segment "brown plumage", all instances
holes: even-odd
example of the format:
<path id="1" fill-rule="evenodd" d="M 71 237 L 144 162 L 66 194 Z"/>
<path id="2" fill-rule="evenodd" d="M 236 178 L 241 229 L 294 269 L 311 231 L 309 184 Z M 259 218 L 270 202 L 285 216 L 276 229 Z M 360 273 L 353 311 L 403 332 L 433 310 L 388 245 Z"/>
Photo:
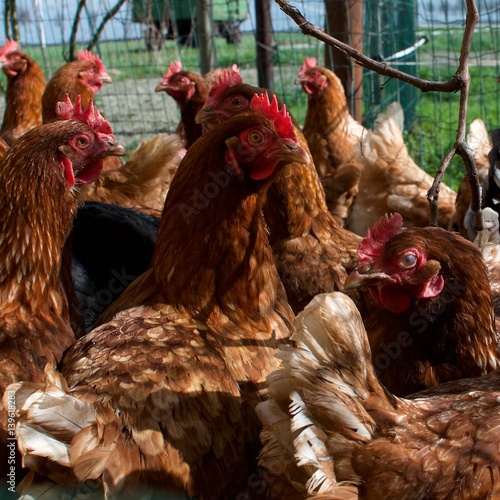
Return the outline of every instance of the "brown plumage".
<path id="1" fill-rule="evenodd" d="M 182 70 L 182 64 L 178 61 L 174 61 L 170 65 L 162 80 L 155 89 L 156 92 L 165 92 L 175 100 L 179 108 L 181 117 L 176 132 L 182 139 L 185 147 L 189 148 L 202 133 L 202 127 L 194 121 L 197 113 L 202 107 L 210 90 L 210 86 L 202 76 L 194 72 Z"/>
<path id="2" fill-rule="evenodd" d="M 399 399 L 387 392 L 377 379 L 367 336 L 360 316 L 353 303 L 343 294 L 336 292 L 316 297 L 296 321 L 295 347 L 289 347 L 282 355 L 282 368 L 269 376 L 271 400 L 258 405 L 257 412 L 265 427 L 261 435 L 264 446 L 259 464 L 269 469 L 268 479 L 275 498 L 368 499 L 372 500 L 403 499 L 497 498 L 500 494 L 500 373 L 496 372 L 480 378 L 454 381 L 415 395 L 410 399 Z"/>
<path id="3" fill-rule="evenodd" d="M 55 112 L 56 102 L 65 100 L 67 93 L 73 103 L 76 101 L 77 96 L 81 96 L 82 109 L 86 109 L 90 103 L 95 101 L 94 95 L 102 88 L 103 83 L 112 83 L 112 79 L 108 74 L 105 66 L 99 56 L 86 50 L 82 50 L 77 53 L 77 59 L 69 62 L 60 67 L 52 76 L 48 82 L 42 96 L 42 117 L 44 124 L 58 118 Z M 114 156 L 106 158 L 103 168 L 105 170 L 113 170 L 119 168 L 123 165 L 121 158 Z"/>
<path id="4" fill-rule="evenodd" d="M 362 139 L 368 131 L 351 116 L 341 81 L 332 71 L 324 67 L 318 66 L 315 58 L 306 58 L 299 72 L 297 81 L 302 87 L 308 96 L 308 104 L 303 128 L 303 132 L 309 146 L 319 176 L 324 184 L 327 197 L 328 208 L 335 217 L 339 224 L 344 225 L 348 218 L 350 207 L 357 193 L 357 187 L 363 170 L 361 146 Z M 337 172 L 341 166 L 343 171 Z M 336 180 L 338 174 L 340 178 Z"/>
<path id="5" fill-rule="evenodd" d="M 384 113 L 380 113 L 375 122 L 375 128 L 364 135 L 362 148 L 363 160 L 363 170 L 358 187 L 358 192 L 349 212 L 349 220 L 346 227 L 359 234 L 363 234 L 385 214 L 391 212 L 397 212 L 402 215 L 407 227 L 426 227 L 429 223 L 429 206 L 427 195 L 434 179 L 415 163 L 409 154 L 403 137 L 404 117 L 403 109 L 399 103 L 393 102 Z M 438 220 L 441 227 L 448 228 L 450 220 L 455 210 L 456 192 L 441 182 L 439 196 Z"/>
<path id="6" fill-rule="evenodd" d="M 379 306 L 371 316 L 364 318 L 373 352 L 373 362 L 381 381 L 392 393 L 402 396 L 455 379 L 483 375 L 499 368 L 500 347 L 495 325 L 492 298 L 486 267 L 479 251 L 474 245 L 457 234 L 435 227 L 402 229 L 402 220 L 398 213 L 389 218 L 381 220 L 359 245 L 360 268 L 349 276 L 345 287 L 366 287 Z"/>
<path id="7" fill-rule="evenodd" d="M 160 216 L 170 184 L 176 172 L 183 155 L 180 138 L 177 134 L 159 134 L 143 141 L 136 150 L 132 152 L 126 163 L 119 169 L 104 171 L 95 182 L 80 189 L 81 200 L 106 202 L 138 210 L 151 215 Z"/>
<path id="8" fill-rule="evenodd" d="M 0 64 L 7 78 L 6 105 L 2 125 L 0 129 L 0 136 L 8 145 L 12 145 L 27 131 L 42 123 L 42 111 L 41 100 L 46 84 L 45 78 L 41 69 L 37 62 L 18 48 L 18 43 L 8 39 L 0 51 Z"/>
<path id="9" fill-rule="evenodd" d="M 277 347 L 287 341 L 293 317 L 273 262 L 262 211 L 266 188 L 285 164 L 306 156 L 297 143 L 289 120 L 272 106 L 266 117 L 252 112 L 228 120 L 199 140 L 188 150 L 172 183 L 163 212 L 152 267 L 127 288 L 120 301 L 128 307 L 75 344 L 62 361 L 62 373 L 68 383 L 69 391 L 58 374 L 48 372 L 47 390 L 25 383 L 17 392 L 20 402 L 29 392 L 38 403 L 57 392 L 50 415 L 22 411 L 18 440 L 25 451 L 39 457 L 29 462 L 49 468 L 58 464 L 44 459 L 56 448 L 30 442 L 30 433 L 35 430 L 43 443 L 44 433 L 59 428 L 56 438 L 67 453 L 58 463 L 71 469 L 78 479 L 102 479 L 107 494 L 126 491 L 129 495 L 149 484 L 168 492 L 172 490 L 201 498 L 229 498 L 248 474 L 247 448 L 258 436 L 258 422 L 253 407 L 266 396 L 265 376 L 277 366 Z M 76 408 L 80 430 L 71 425 Z"/>
<path id="10" fill-rule="evenodd" d="M 83 182 L 91 182 L 99 174 L 103 158 L 109 154 L 120 154 L 124 149 L 117 145 L 108 123 L 94 117 L 91 124 L 79 113 L 72 119 L 39 126 L 24 134 L 0 162 L 0 209 L 3 213 L 0 223 L 1 244 L 0 249 L 0 390 L 2 394 L 8 384 L 19 380 L 42 381 L 45 363 L 59 363 L 63 353 L 74 341 L 74 335 L 69 323 L 68 303 L 63 289 L 60 275 L 62 250 L 70 231 L 78 203 L 74 185 Z"/>
<path id="11" fill-rule="evenodd" d="M 305 164 L 293 163 L 279 176 L 269 191 L 264 209 L 264 213 L 270 232 L 270 239 L 277 268 L 285 287 L 289 301 L 295 313 L 299 312 L 316 294 L 335 290 L 342 290 L 348 271 L 352 270 L 357 264 L 356 250 L 360 237 L 340 227 L 327 210 L 324 193 L 311 157 Z M 253 95 L 264 90 L 241 82 L 241 77 L 233 72 L 228 74 L 217 84 L 197 118 L 206 128 L 246 110 Z M 302 147 L 309 152 L 307 143 L 296 122 L 294 121 L 295 132 Z"/>

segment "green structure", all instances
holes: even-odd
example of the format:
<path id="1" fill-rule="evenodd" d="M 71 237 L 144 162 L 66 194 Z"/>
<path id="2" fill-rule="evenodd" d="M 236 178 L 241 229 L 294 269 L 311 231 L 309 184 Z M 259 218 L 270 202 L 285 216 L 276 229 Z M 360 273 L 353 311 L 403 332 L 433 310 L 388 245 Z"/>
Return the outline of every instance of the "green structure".
<path id="1" fill-rule="evenodd" d="M 411 47 L 416 44 L 416 9 L 415 0 L 386 0 L 382 2 L 365 2 L 364 39 L 364 53 L 381 61 L 387 61 L 390 65 L 410 74 L 417 76 L 416 57 L 416 49 L 412 51 Z M 365 71 L 363 78 L 363 94 L 365 105 L 364 115 L 367 126 L 371 128 L 378 113 L 385 110 L 392 101 L 399 101 L 403 107 L 405 115 L 405 129 L 409 128 L 416 118 L 416 105 L 418 98 L 418 90 L 414 87 L 401 81 L 389 78 L 371 71 Z M 404 51 L 410 48 L 406 56 Z"/>
<path id="2" fill-rule="evenodd" d="M 145 37 L 148 48 L 161 48 L 163 37 L 179 39 L 179 43 L 189 43 L 196 46 L 196 34 L 195 25 L 197 0 L 133 0 L 133 21 L 143 23 L 150 31 L 150 35 L 147 30 Z M 248 17 L 248 8 L 246 0 L 215 0 L 207 3 L 214 26 L 214 35 L 223 36 L 231 43 L 239 43 L 239 24 Z"/>

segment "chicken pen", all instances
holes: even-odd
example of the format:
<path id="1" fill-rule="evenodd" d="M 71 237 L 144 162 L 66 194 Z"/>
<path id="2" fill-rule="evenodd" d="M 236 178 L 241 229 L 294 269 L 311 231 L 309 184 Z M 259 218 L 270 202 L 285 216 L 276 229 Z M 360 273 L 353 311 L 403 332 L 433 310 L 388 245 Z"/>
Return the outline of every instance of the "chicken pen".
<path id="1" fill-rule="evenodd" d="M 484 231 L 480 229 L 479 186 L 459 182 L 478 156 L 483 176 L 491 163 L 500 169 L 500 150 L 492 149 L 487 129 L 470 149 L 456 132 L 483 122 L 490 130 L 498 128 L 498 4 L 479 0 L 480 13 L 469 60 L 458 56 L 464 33 L 471 34 L 471 1 L 449 0 L 438 8 L 431 0 L 298 0 L 294 2 L 310 21 L 368 55 L 381 74 L 358 67 L 348 58 L 298 29 L 318 34 L 313 25 L 284 14 L 271 0 L 6 0 L 0 58 L 5 115 L 0 134 L 0 235 L 0 394 L 1 498 L 15 491 L 30 498 L 296 498 L 305 496 L 418 498 L 460 496 L 489 497 L 500 492 L 500 392 L 499 283 L 498 182 L 484 183 Z M 440 203 L 429 206 L 428 193 L 436 168 L 454 141 L 458 159 L 437 189 Z M 468 86 L 464 65 L 472 75 L 467 124 L 464 115 Z M 455 83 L 452 91 L 416 77 Z M 397 78 L 397 67 L 425 93 Z M 499 129 L 490 138 L 500 144 Z"/>
<path id="2" fill-rule="evenodd" d="M 90 1 L 82 2 L 17 0 L 15 16 L 1 23 L 3 37 L 17 35 L 21 43 L 42 66 L 48 78 L 69 57 L 71 46 L 85 48 L 92 43 L 105 62 L 114 83 L 104 87 L 97 97 L 98 103 L 128 148 L 134 148 L 143 138 L 162 131 L 173 131 L 179 118 L 174 101 L 153 91 L 172 60 L 180 60 L 186 69 L 200 71 L 200 51 L 184 41 L 189 33 L 183 26 L 187 16 L 186 4 L 180 9 L 181 2 L 165 2 L 171 15 L 168 22 L 171 29 L 161 28 L 162 43 L 152 48 L 148 40 L 154 15 L 154 3 L 146 1 Z M 465 13 L 465 1 L 449 0 L 438 3 L 422 0 L 366 2 L 349 2 L 351 11 L 358 10 L 363 14 L 352 32 L 341 34 L 338 25 L 330 30 L 328 22 L 335 17 L 328 14 L 343 6 L 343 2 L 318 0 L 292 2 L 312 23 L 336 34 L 347 41 L 362 37 L 362 52 L 426 79 L 449 79 L 456 70 Z M 356 91 L 346 88 L 352 112 L 359 108 L 358 117 L 371 127 L 378 113 L 393 101 L 401 101 L 405 112 L 405 128 L 411 153 L 425 168 L 432 172 L 453 141 L 459 96 L 440 93 L 423 94 L 408 84 L 385 78 L 369 70 L 363 70 Z M 271 55 L 272 81 L 275 89 L 289 105 L 300 123 L 304 120 L 307 97 L 294 82 L 304 57 L 314 56 L 322 63 L 337 64 L 337 71 L 342 71 L 342 62 L 335 61 L 333 50 L 314 38 L 301 34 L 295 24 L 274 3 L 270 2 L 270 23 L 266 27 L 270 44 L 263 52 Z M 498 76 L 500 72 L 500 6 L 491 0 L 479 0 L 478 5 L 480 20 L 473 38 L 470 66 L 471 84 L 469 119 L 482 118 L 490 130 L 498 126 L 500 121 Z M 216 27 L 211 30 L 213 41 L 212 67 L 228 67 L 237 63 L 249 83 L 257 83 L 257 55 L 261 42 L 255 43 L 258 19 L 254 1 L 223 2 L 212 0 L 206 2 Z M 228 43 L 216 25 L 223 18 L 238 28 L 238 43 Z M 196 25 L 196 2 L 192 1 L 190 26 Z M 9 8 L 1 13 L 9 16 Z M 362 93 L 358 87 L 362 78 Z M 456 180 L 447 180 L 456 186 Z"/>

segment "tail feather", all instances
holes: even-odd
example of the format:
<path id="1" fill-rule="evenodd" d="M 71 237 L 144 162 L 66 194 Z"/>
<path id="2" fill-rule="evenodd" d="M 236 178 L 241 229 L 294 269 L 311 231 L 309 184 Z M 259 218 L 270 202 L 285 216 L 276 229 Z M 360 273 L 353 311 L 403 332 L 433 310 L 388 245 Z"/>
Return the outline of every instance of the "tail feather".
<path id="1" fill-rule="evenodd" d="M 298 475 L 291 465 L 281 468 L 280 473 L 286 476 L 291 484 L 295 481 L 311 495 L 328 493 L 334 499 L 338 488 L 344 488 L 345 498 L 356 498 L 356 475 L 350 466 L 350 458 L 355 447 L 371 441 L 375 431 L 375 425 L 364 405 L 369 397 L 372 405 L 374 398 L 380 400 L 378 404 L 392 408 L 391 404 L 376 377 L 371 361 L 371 353 L 366 333 L 358 310 L 349 297 L 339 292 L 317 295 L 296 319 L 296 332 L 292 338 L 297 347 L 287 347 L 280 355 L 283 366 L 268 377 L 271 400 L 258 405 L 257 410 L 264 427 L 261 437 L 264 447 L 261 456 L 261 465 L 268 467 L 280 462 L 279 455 L 283 463 L 289 463 L 293 454 Z"/>
<path id="2" fill-rule="evenodd" d="M 469 145 L 478 170 L 486 172 L 489 168 L 490 164 L 488 156 L 489 153 L 493 147 L 489 133 L 483 120 L 477 118 L 470 123 L 467 139 L 468 145 Z M 483 178 L 486 174 L 482 174 Z"/>

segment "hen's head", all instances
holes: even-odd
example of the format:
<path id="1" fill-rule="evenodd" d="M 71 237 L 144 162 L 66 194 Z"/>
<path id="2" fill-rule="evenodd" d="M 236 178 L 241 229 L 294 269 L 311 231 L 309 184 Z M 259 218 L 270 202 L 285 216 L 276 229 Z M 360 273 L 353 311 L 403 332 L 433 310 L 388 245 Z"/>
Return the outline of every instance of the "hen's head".
<path id="1" fill-rule="evenodd" d="M 79 78 L 85 86 L 89 87 L 93 93 L 97 93 L 101 88 L 104 83 L 112 83 L 112 80 L 108 74 L 104 64 L 101 60 L 98 55 L 94 54 L 87 50 L 78 51 L 77 60 L 82 62 L 78 73 Z"/>
<path id="2" fill-rule="evenodd" d="M 214 126 L 230 117 L 249 109 L 250 103 L 254 95 L 262 90 L 247 84 L 242 83 L 240 74 L 231 70 L 226 70 L 211 90 L 202 109 L 196 114 L 196 122 L 202 124 L 205 130 L 209 130 Z"/>
<path id="3" fill-rule="evenodd" d="M 281 165 L 293 162 L 304 163 L 308 161 L 308 156 L 304 149 L 299 145 L 290 116 L 283 105 L 280 111 L 275 95 L 270 102 L 268 94 L 264 93 L 259 95 L 255 94 L 250 103 L 249 109 L 264 119 L 245 129 L 226 141 L 227 149 L 225 159 L 227 169 L 236 176 L 243 177 L 246 172 L 253 181 L 261 181 L 273 178 Z"/>
<path id="4" fill-rule="evenodd" d="M 298 78 L 295 83 L 300 83 L 305 92 L 310 95 L 314 94 L 324 89 L 328 86 L 328 81 L 326 75 L 323 73 L 321 68 L 317 66 L 317 60 L 312 57 L 310 58 L 305 58 L 304 62 L 298 73 Z"/>
<path id="5" fill-rule="evenodd" d="M 0 64 L 7 77 L 14 77 L 24 72 L 28 66 L 28 62 L 25 54 L 19 50 L 19 47 L 17 42 L 8 38 L 0 51 Z"/>
<path id="6" fill-rule="evenodd" d="M 358 248 L 360 267 L 350 274 L 346 282 L 346 288 L 367 287 L 371 295 L 380 306 L 393 312 L 400 313 L 406 311 L 415 300 L 437 297 L 443 290 L 445 284 L 442 267 L 451 268 L 450 260 L 446 255 L 447 248 L 442 244 L 448 239 L 454 241 L 455 235 L 449 233 L 444 236 L 439 228 L 414 228 L 410 230 L 403 230 L 403 218 L 397 213 L 389 217 L 384 217 L 372 228 L 361 242 Z"/>
<path id="7" fill-rule="evenodd" d="M 192 98 L 196 91 L 197 82 L 195 81 L 194 74 L 190 72 L 182 70 L 182 64 L 178 61 L 173 61 L 170 65 L 166 73 L 161 81 L 154 90 L 158 92 L 164 91 L 178 102 L 187 102 Z"/>
<path id="8" fill-rule="evenodd" d="M 220 78 L 224 76 L 226 72 L 230 71 L 235 73 L 240 74 L 240 69 L 235 62 L 229 69 L 225 68 L 218 68 L 210 71 L 203 76 L 205 80 L 209 86 L 211 88 L 219 82 Z"/>
<path id="9" fill-rule="evenodd" d="M 125 154 L 125 150 L 117 141 L 109 124 L 94 107 L 92 102 L 85 111 L 82 111 L 80 95 L 78 97 L 75 106 L 67 94 L 66 101 L 57 103 L 56 113 L 64 122 L 56 122 L 55 127 L 60 127 L 67 135 L 58 148 L 60 155 L 60 164 L 67 180 L 71 187 L 76 183 L 89 183 L 95 181 L 102 169 L 104 158 L 108 156 L 121 156 Z"/>

